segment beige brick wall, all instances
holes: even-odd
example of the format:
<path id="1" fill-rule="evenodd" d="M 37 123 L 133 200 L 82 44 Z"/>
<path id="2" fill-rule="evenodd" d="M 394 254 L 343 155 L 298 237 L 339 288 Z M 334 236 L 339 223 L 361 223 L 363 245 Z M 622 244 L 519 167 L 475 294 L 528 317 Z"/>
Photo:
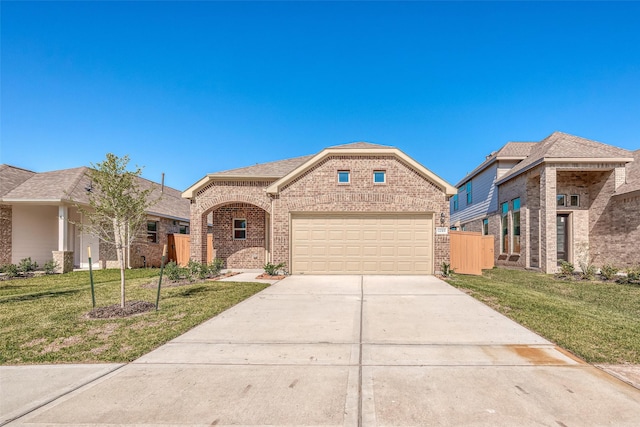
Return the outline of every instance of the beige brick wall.
<path id="1" fill-rule="evenodd" d="M 11 206 L 5 205 L 0 205 L 0 265 L 5 265 L 11 263 L 12 252 L 11 248 L 12 242 L 12 211 Z"/>
<path id="2" fill-rule="evenodd" d="M 263 267 L 265 263 L 266 232 L 265 228 L 266 214 L 263 209 L 246 203 L 235 203 L 220 207 L 213 212 L 213 239 L 216 258 L 224 260 L 226 268 L 246 268 L 259 269 Z M 238 240 L 233 237 L 233 219 L 247 219 L 246 240 Z"/>
<path id="3" fill-rule="evenodd" d="M 290 265 L 289 253 L 290 217 L 291 212 L 417 212 L 434 213 L 434 219 L 439 227 L 440 212 L 445 214 L 445 226 L 449 225 L 449 215 L 448 202 L 443 191 L 424 178 L 419 173 L 392 156 L 333 156 L 327 158 L 282 189 L 278 197 L 274 200 L 273 217 L 273 255 L 274 263 L 285 262 Z M 434 258 L 434 267 L 437 272 L 443 262 L 449 262 L 449 235 L 439 235 L 435 237 Z M 373 184 L 373 170 L 386 170 L 387 184 Z M 351 175 L 350 184 L 338 184 L 337 179 L 337 170 L 349 170 Z"/>
<path id="4" fill-rule="evenodd" d="M 265 189 L 273 180 L 267 181 L 246 181 L 242 182 L 232 181 L 215 181 L 198 191 L 191 203 L 191 220 L 190 227 L 191 249 L 191 258 L 200 262 L 206 262 L 206 252 L 207 216 L 218 207 L 231 203 L 247 203 L 259 207 L 267 213 L 271 213 L 271 199 L 266 194 Z"/>
<path id="5" fill-rule="evenodd" d="M 618 196 L 610 200 L 607 206 L 607 210 L 594 222 L 591 231 L 591 251 L 593 264 L 600 267 L 607 262 L 621 268 L 631 267 L 640 265 L 640 251 L 639 247 L 640 237 L 640 194 L 634 194 Z"/>

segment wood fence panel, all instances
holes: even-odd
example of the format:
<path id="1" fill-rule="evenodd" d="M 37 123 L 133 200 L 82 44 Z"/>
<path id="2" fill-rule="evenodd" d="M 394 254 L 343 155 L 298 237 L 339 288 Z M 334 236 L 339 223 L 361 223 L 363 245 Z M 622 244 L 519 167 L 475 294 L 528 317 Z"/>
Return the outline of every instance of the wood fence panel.
<path id="1" fill-rule="evenodd" d="M 168 240 L 168 256 L 169 260 L 174 261 L 181 266 L 185 266 L 188 264 L 190 257 L 190 235 L 182 234 L 170 234 Z M 213 239 L 213 234 L 207 234 L 207 263 L 209 264 L 214 260 Z"/>
<path id="2" fill-rule="evenodd" d="M 472 232 L 450 231 L 450 238 L 451 268 L 458 274 L 482 275 L 482 269 L 493 268 L 494 264 L 493 252 L 494 250 L 493 236 L 484 236 L 480 233 L 476 232 Z"/>

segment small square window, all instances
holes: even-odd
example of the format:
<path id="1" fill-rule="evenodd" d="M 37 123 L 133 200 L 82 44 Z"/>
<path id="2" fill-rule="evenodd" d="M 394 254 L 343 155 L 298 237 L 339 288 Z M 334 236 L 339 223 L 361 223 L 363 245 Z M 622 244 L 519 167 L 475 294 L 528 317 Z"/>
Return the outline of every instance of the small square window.
<path id="1" fill-rule="evenodd" d="M 344 171 L 338 171 L 338 183 L 345 184 L 351 183 L 350 182 L 350 171 L 346 171 L 342 170 Z"/>
<path id="2" fill-rule="evenodd" d="M 246 219 L 234 219 L 233 222 L 233 238 L 236 240 L 242 240 L 246 239 L 246 234 L 247 224 Z"/>
<path id="3" fill-rule="evenodd" d="M 386 183 L 386 171 L 377 170 L 379 171 L 374 171 L 373 176 L 374 183 Z"/>
<path id="4" fill-rule="evenodd" d="M 557 206 L 566 206 L 566 195 L 562 194 L 558 194 L 557 197 Z"/>
<path id="5" fill-rule="evenodd" d="M 578 207 L 580 206 L 579 199 L 579 195 L 570 195 L 569 200 L 569 206 L 574 207 Z"/>

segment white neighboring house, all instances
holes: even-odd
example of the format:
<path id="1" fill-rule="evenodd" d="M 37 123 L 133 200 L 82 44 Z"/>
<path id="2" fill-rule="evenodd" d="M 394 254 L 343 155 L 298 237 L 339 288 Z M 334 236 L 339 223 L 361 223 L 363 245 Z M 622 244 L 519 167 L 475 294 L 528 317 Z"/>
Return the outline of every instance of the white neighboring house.
<path id="1" fill-rule="evenodd" d="M 66 272 L 76 268 L 88 268 L 87 248 L 91 247 L 92 263 L 94 268 L 117 267 L 114 248 L 101 242 L 97 238 L 81 231 L 77 225 L 83 223 L 83 219 L 75 204 L 88 205 L 88 192 L 92 189 L 87 167 L 83 167 L 39 173 L 4 164 L 0 168 L 0 264 L 17 263 L 22 259 L 29 257 L 41 265 L 53 259 L 58 262 L 59 272 Z M 138 185 L 143 188 L 153 187 L 152 199 L 163 197 L 148 210 L 147 239 L 133 244 L 127 254 L 127 267 L 159 266 L 163 248 L 170 234 L 176 233 L 189 234 L 189 202 L 181 198 L 181 191 L 138 177 Z"/>

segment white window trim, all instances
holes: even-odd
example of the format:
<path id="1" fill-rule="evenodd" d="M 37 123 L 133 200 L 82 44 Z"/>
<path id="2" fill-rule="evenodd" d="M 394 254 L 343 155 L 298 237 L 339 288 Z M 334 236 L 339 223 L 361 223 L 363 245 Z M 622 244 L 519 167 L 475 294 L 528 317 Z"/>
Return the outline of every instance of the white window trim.
<path id="1" fill-rule="evenodd" d="M 569 194 L 568 202 L 567 206 L 572 207 L 580 207 L 580 195 L 576 194 L 571 194 L 570 196 Z M 577 200 L 577 204 L 575 204 L 575 205 L 571 203 L 572 198 L 574 198 L 574 196 Z"/>
<path id="2" fill-rule="evenodd" d="M 159 225 L 159 221 L 155 220 L 147 220 L 147 243 L 153 243 L 157 244 L 159 242 L 158 233 Z M 149 223 L 155 223 L 156 225 L 156 230 L 154 231 L 149 230 Z M 156 237 L 153 241 L 149 240 L 149 236 L 151 236 L 152 235 Z"/>
<path id="3" fill-rule="evenodd" d="M 387 183 L 386 176 L 386 170 L 374 170 L 373 173 L 373 183 L 378 185 L 385 184 Z M 383 178 L 383 179 L 381 182 L 377 182 L 376 179 L 376 174 L 381 173 Z"/>
<path id="4" fill-rule="evenodd" d="M 337 183 L 340 185 L 346 185 L 351 183 L 351 175 L 350 170 L 338 170 L 337 173 Z M 340 174 L 342 173 L 346 173 L 347 175 L 347 181 L 345 182 L 340 181 Z"/>
<path id="5" fill-rule="evenodd" d="M 246 240 L 247 238 L 247 222 L 246 218 L 233 218 L 232 227 L 233 231 L 232 232 L 233 240 Z M 244 221 L 245 227 L 243 228 L 237 228 L 235 227 L 236 221 Z M 236 235 L 236 231 L 240 231 L 240 230 L 244 231 L 245 238 L 237 238 Z"/>

